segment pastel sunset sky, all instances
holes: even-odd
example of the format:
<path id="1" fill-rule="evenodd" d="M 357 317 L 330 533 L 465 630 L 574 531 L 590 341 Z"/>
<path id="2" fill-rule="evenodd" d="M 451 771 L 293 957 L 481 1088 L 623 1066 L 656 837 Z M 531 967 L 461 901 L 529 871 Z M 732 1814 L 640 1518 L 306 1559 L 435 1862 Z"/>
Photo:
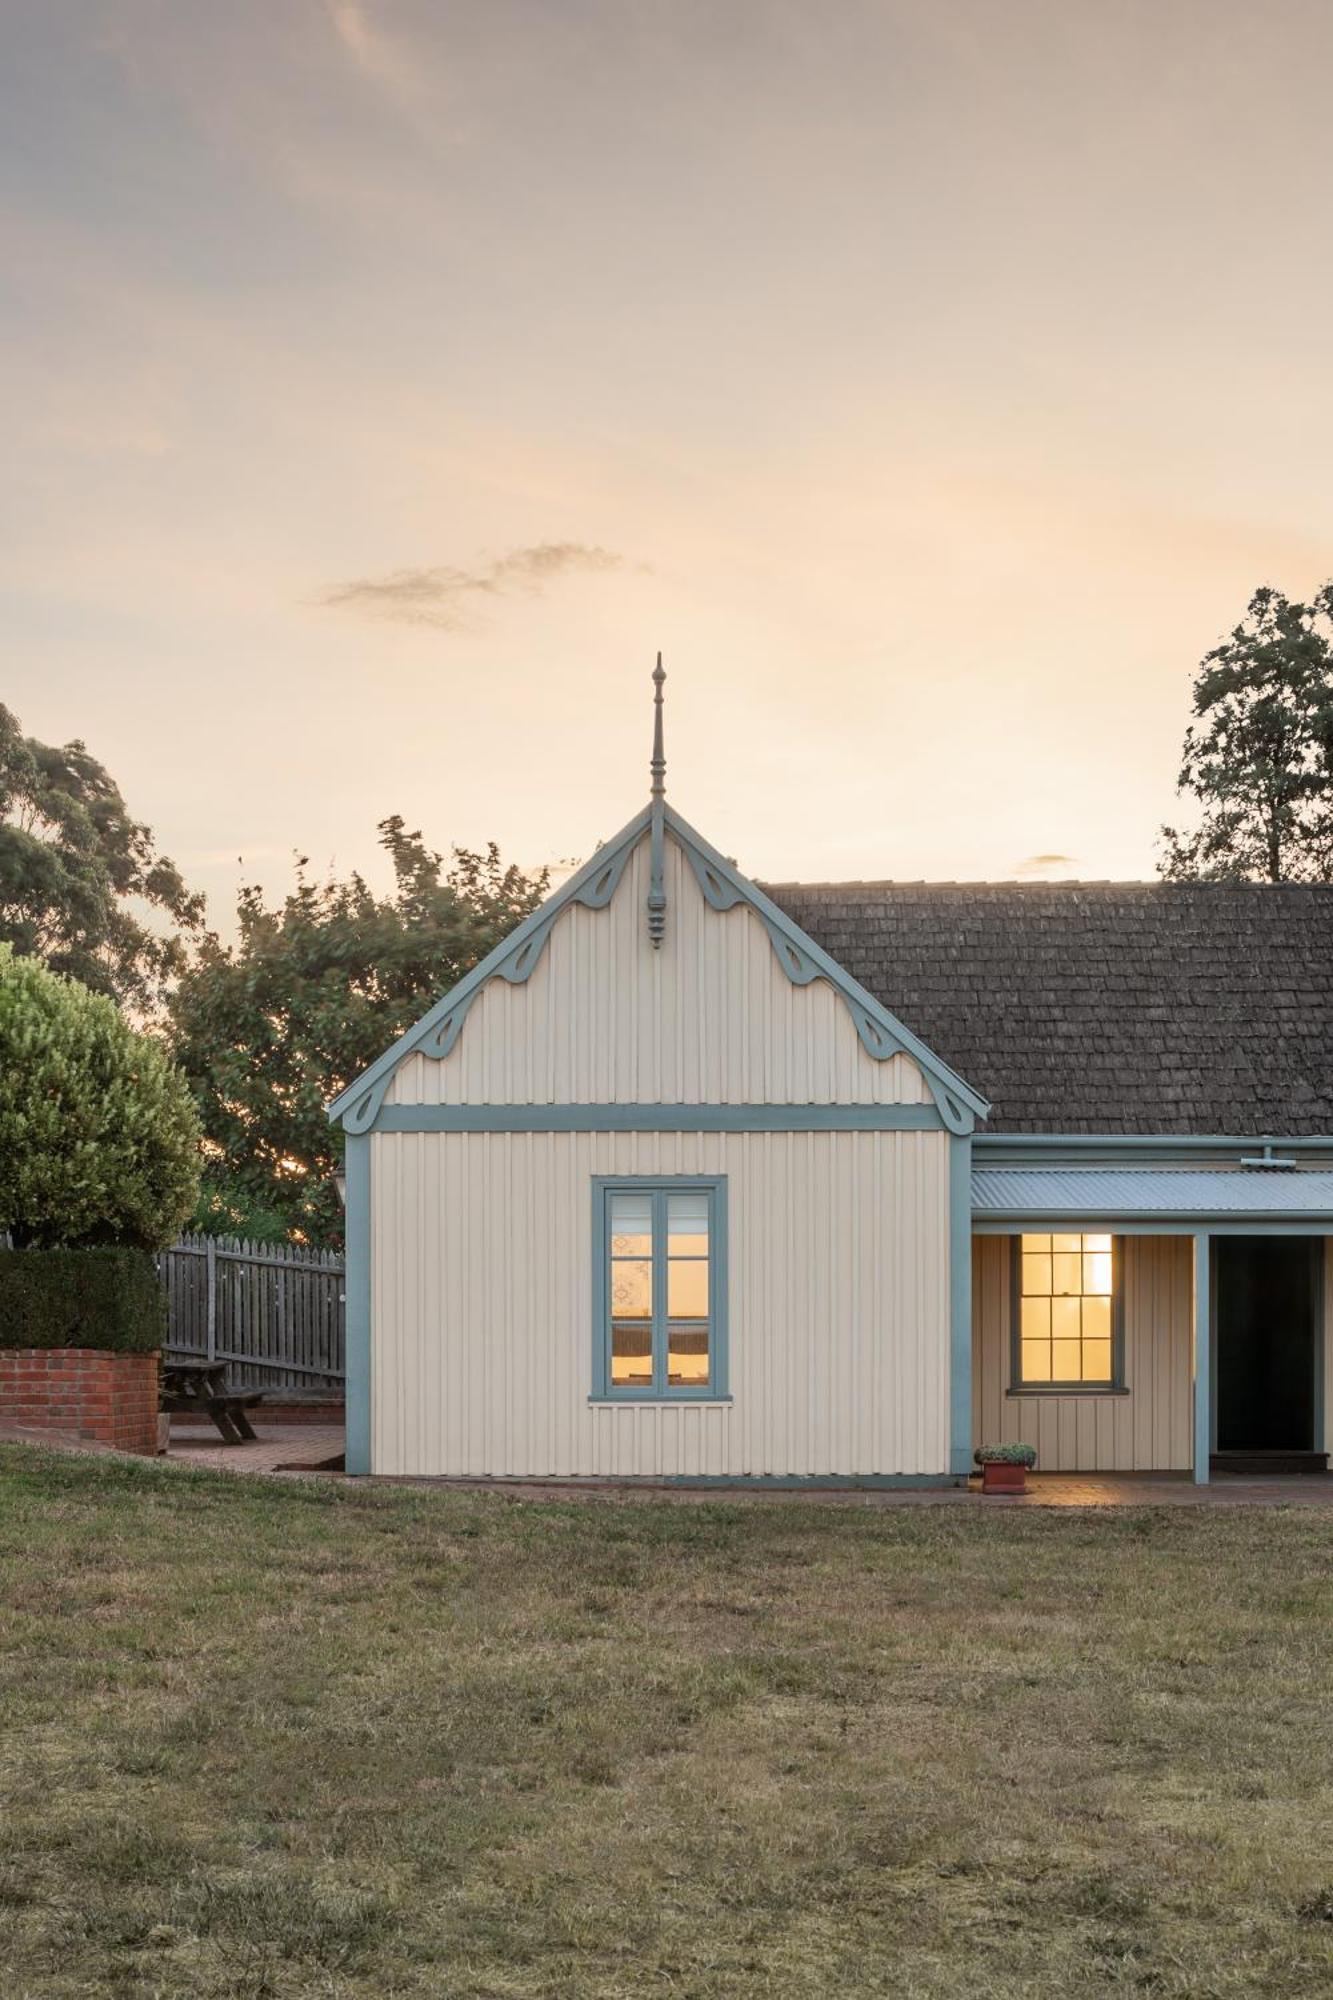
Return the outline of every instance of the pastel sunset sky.
<path id="1" fill-rule="evenodd" d="M 375 821 L 397 811 L 440 847 L 492 840 L 526 866 L 586 856 L 646 798 L 652 654 L 666 654 L 668 795 L 709 838 L 757 877 L 1147 876 L 1172 793 L 1193 668 L 1264 580 L 1299 595 L 1333 573 L 1332 8 L 1317 0 L 327 0 L 0 0 L 1 698 L 46 741 L 84 736 L 224 923 L 239 879 L 285 887 L 293 852 L 376 876 Z"/>

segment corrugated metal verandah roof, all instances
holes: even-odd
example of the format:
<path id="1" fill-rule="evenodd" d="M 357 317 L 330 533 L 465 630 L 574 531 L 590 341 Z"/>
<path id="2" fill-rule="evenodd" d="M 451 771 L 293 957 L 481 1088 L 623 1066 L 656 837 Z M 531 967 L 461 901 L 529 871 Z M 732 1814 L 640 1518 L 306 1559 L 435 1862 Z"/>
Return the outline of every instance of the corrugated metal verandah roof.
<path id="1" fill-rule="evenodd" d="M 1101 1220 L 1209 1219 L 1302 1220 L 1333 1222 L 1333 1172 L 1319 1170 L 1126 1168 L 980 1168 L 972 1174 L 972 1209 L 975 1218 Z"/>

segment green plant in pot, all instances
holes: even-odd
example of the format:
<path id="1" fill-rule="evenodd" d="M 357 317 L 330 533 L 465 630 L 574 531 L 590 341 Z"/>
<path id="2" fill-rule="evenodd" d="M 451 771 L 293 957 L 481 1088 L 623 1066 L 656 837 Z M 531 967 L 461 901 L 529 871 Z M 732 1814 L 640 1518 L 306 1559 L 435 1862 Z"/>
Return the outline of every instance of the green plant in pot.
<path id="1" fill-rule="evenodd" d="M 974 1453 L 974 1460 L 981 1470 L 983 1493 L 1023 1493 L 1026 1489 L 1026 1474 L 1035 1466 L 1037 1453 L 1033 1447 L 1023 1442 L 979 1446 Z"/>

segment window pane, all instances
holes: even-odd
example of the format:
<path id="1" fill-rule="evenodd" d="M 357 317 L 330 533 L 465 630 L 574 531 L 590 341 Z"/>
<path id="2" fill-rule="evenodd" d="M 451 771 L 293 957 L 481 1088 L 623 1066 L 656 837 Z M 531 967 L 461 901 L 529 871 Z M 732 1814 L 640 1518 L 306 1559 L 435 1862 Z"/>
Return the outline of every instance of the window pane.
<path id="1" fill-rule="evenodd" d="M 1051 1299 L 1051 1329 L 1053 1337 L 1064 1340 L 1078 1340 L 1081 1332 L 1080 1300 L 1076 1297 L 1061 1297 Z"/>
<path id="2" fill-rule="evenodd" d="M 1048 1254 L 1024 1254 L 1022 1258 L 1022 1289 L 1025 1294 L 1049 1294 L 1051 1290 L 1052 1260 Z"/>
<path id="3" fill-rule="evenodd" d="M 707 1320 L 709 1312 L 709 1267 L 706 1259 L 673 1259 L 668 1262 L 668 1316 L 672 1319 Z"/>
<path id="4" fill-rule="evenodd" d="M 1021 1239 L 1019 1324 L 1021 1383 L 1086 1383 L 1102 1385 L 1112 1384 L 1114 1273 L 1112 1236 L 1101 1233 L 1052 1233 L 1048 1236 L 1024 1235 Z"/>
<path id="5" fill-rule="evenodd" d="M 707 1384 L 709 1376 L 709 1337 L 707 1328 L 686 1329 L 673 1325 L 668 1328 L 668 1383 L 677 1386 L 702 1386 Z"/>
<path id="6" fill-rule="evenodd" d="M 1053 1380 L 1076 1382 L 1081 1379 L 1081 1343 L 1076 1340 L 1057 1340 L 1052 1343 Z"/>
<path id="7" fill-rule="evenodd" d="M 611 1379 L 616 1386 L 650 1386 L 652 1381 L 652 1339 L 651 1326 L 642 1322 L 622 1323 L 612 1320 L 612 1356 Z"/>
<path id="8" fill-rule="evenodd" d="M 1087 1253 L 1082 1257 L 1083 1273 L 1082 1288 L 1086 1294 L 1110 1294 L 1112 1290 L 1112 1259 L 1110 1251 Z"/>
<path id="9" fill-rule="evenodd" d="M 1023 1341 L 1021 1348 L 1021 1378 L 1024 1383 L 1046 1382 L 1050 1380 L 1050 1347 L 1047 1341 Z"/>
<path id="10" fill-rule="evenodd" d="M 667 1206 L 668 1251 L 672 1255 L 708 1255 L 709 1198 L 706 1193 L 669 1195 Z"/>
<path id="11" fill-rule="evenodd" d="M 610 1291 L 612 1319 L 652 1319 L 652 1267 L 650 1261 L 613 1260 L 610 1265 Z"/>
<path id="12" fill-rule="evenodd" d="M 627 1256 L 648 1257 L 652 1251 L 652 1211 L 651 1196 L 645 1195 L 613 1194 L 610 1203 L 610 1250 L 613 1257 Z"/>
<path id="13" fill-rule="evenodd" d="M 1109 1297 L 1085 1297 L 1083 1301 L 1082 1322 L 1082 1332 L 1085 1340 L 1093 1339 L 1109 1341 L 1111 1337 L 1111 1301 Z"/>
<path id="14" fill-rule="evenodd" d="M 1111 1344 L 1109 1340 L 1092 1340 L 1083 1342 L 1083 1366 L 1082 1379 L 1087 1382 L 1109 1383 L 1111 1379 Z"/>
<path id="15" fill-rule="evenodd" d="M 1051 1326 L 1051 1301 L 1047 1298 L 1024 1298 L 1021 1302 L 1021 1336 L 1024 1341 L 1040 1338 L 1049 1338 Z"/>
<path id="16" fill-rule="evenodd" d="M 1075 1253 L 1054 1254 L 1051 1260 L 1052 1272 L 1051 1290 L 1058 1294 L 1078 1294 L 1082 1289 L 1081 1257 Z"/>

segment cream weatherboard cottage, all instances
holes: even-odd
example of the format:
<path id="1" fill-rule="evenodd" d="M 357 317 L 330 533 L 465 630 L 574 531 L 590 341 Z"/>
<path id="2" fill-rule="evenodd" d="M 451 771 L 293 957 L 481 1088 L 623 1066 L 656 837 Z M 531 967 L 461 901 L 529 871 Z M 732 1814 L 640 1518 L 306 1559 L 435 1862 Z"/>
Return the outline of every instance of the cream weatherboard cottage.
<path id="1" fill-rule="evenodd" d="M 1333 891 L 1232 885 L 753 885 L 665 803 L 660 667 L 650 804 L 330 1107 L 346 1131 L 349 1472 L 670 1482 L 940 1483 L 967 1474 L 975 1442 L 1023 1438 L 1045 1469 L 1184 1471 L 1323 1465 L 1333 1219 Z"/>

